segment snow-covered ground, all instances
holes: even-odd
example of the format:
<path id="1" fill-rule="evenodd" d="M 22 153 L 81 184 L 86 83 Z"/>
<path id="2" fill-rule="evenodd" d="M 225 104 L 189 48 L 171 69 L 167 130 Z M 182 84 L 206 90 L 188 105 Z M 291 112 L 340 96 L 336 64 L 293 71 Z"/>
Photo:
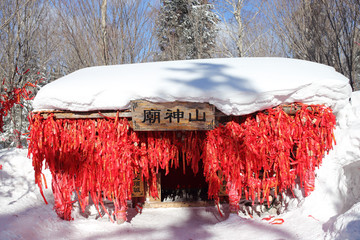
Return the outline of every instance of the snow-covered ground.
<path id="1" fill-rule="evenodd" d="M 221 216 L 216 207 L 192 208 L 145 209 L 139 215 L 133 208 L 128 211 L 128 221 L 121 225 L 110 222 L 107 218 L 97 219 L 92 215 L 88 218 L 83 217 L 76 207 L 73 213 L 74 221 L 69 222 L 59 219 L 52 208 L 54 202 L 50 188 L 44 192 L 49 204 L 45 204 L 34 181 L 34 173 L 31 162 L 27 157 L 27 149 L 0 149 L 0 164 L 4 165 L 0 173 L 0 239 L 187 239 L 360 239 L 360 92 L 356 92 L 351 95 L 351 103 L 347 100 L 350 95 L 347 80 L 332 69 L 323 65 L 299 61 L 276 59 L 262 59 L 254 61 L 250 59 L 245 61 L 241 71 L 234 64 L 233 60 L 205 61 L 189 61 L 182 64 L 166 63 L 159 65 L 144 65 L 143 71 L 139 76 L 133 66 L 123 66 L 123 70 L 113 67 L 90 68 L 70 75 L 43 88 L 35 100 L 37 109 L 93 110 L 89 107 L 101 107 L 103 103 L 112 99 L 119 100 L 116 109 L 126 108 L 130 99 L 142 97 L 149 100 L 164 100 L 209 101 L 228 114 L 244 113 L 249 110 L 247 104 L 252 103 L 252 112 L 283 103 L 297 101 L 309 103 L 325 103 L 335 109 L 337 120 L 337 127 L 334 134 L 338 144 L 325 158 L 317 174 L 315 189 L 308 198 L 303 198 L 299 191 L 295 191 L 297 198 L 287 198 L 283 203 L 285 211 L 276 218 L 285 220 L 282 224 L 271 224 L 269 220 L 264 220 L 270 213 L 257 216 L 227 214 L 225 205 L 221 207 L 225 215 Z M 122 100 L 110 94 L 114 90 L 118 95 L 122 84 L 115 83 L 117 74 L 124 70 L 122 75 L 137 78 L 149 74 L 147 81 L 133 82 L 133 86 L 143 86 L 144 92 L 130 88 L 134 95 L 142 92 L 141 96 L 124 95 Z M 175 72 L 177 79 L 170 78 L 171 85 L 160 85 L 167 91 L 156 90 L 154 81 L 161 81 L 161 74 L 172 76 Z M 113 89 L 103 90 L 104 82 L 95 81 L 93 74 L 100 76 L 107 72 L 113 85 Z M 45 170 L 46 181 L 50 186 L 51 176 Z M 72 82 L 80 75 L 86 77 L 78 82 Z M 224 96 L 214 94 L 214 90 L 222 92 Z M 84 88 L 88 89 L 87 96 L 83 95 Z M 265 76 L 269 82 L 261 84 Z M 271 60 L 276 64 L 269 67 Z M 158 70 L 153 67 L 162 66 Z M 246 75 L 240 76 L 239 71 Z M 155 99 L 155 94 L 161 98 Z M 157 77 L 152 77 L 159 72 Z"/>

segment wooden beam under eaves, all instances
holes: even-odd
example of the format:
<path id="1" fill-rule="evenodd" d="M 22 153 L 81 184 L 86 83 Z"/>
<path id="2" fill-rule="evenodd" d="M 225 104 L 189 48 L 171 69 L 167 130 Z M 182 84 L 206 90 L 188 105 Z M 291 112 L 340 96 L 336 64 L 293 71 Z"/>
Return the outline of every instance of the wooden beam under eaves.
<path id="1" fill-rule="evenodd" d="M 132 113 L 129 109 L 121 111 L 113 111 L 109 110 L 103 111 L 76 112 L 70 111 L 58 111 L 60 110 L 53 111 L 49 111 L 33 112 L 34 115 L 39 113 L 46 119 L 52 114 L 58 119 L 84 119 L 111 118 L 115 118 L 117 115 L 122 118 L 132 118 Z M 283 111 L 289 115 L 295 115 L 297 111 L 301 110 L 301 106 L 294 104 L 288 105 L 282 105 Z M 216 108 L 215 115 L 216 119 L 221 119 L 231 117 L 231 116 L 226 115 L 217 109 Z M 313 110 L 310 105 L 307 109 L 312 111 Z M 266 109 L 265 112 L 266 114 Z"/>
<path id="2" fill-rule="evenodd" d="M 84 112 L 80 112 L 60 111 L 51 111 L 47 112 L 40 112 L 40 113 L 45 119 L 49 117 L 52 113 L 56 119 L 86 119 L 107 118 L 115 118 L 117 115 L 117 111 L 110 111 Z M 130 118 L 132 117 L 131 112 L 128 111 L 118 112 L 118 116 L 124 118 Z M 34 112 L 35 115 L 38 112 Z"/>

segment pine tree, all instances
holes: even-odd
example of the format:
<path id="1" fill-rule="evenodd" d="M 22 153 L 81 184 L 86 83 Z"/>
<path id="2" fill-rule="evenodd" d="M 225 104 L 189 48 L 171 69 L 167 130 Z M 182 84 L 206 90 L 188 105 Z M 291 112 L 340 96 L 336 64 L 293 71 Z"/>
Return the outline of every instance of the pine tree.
<path id="1" fill-rule="evenodd" d="M 215 45 L 216 29 L 216 25 L 218 18 L 213 11 L 213 5 L 209 4 L 207 0 L 161 0 L 161 7 L 157 23 L 158 23 L 157 36 L 161 52 L 158 60 L 170 60 L 191 59 L 210 58 L 212 55 L 212 51 Z"/>

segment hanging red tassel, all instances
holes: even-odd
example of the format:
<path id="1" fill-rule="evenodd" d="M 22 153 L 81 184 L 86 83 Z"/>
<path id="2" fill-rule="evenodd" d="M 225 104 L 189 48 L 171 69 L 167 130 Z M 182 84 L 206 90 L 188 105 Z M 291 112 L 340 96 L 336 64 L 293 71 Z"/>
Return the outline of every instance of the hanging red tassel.
<path id="1" fill-rule="evenodd" d="M 114 202 L 116 217 L 123 221 L 125 216 L 127 200 L 131 199 L 133 180 L 138 172 L 142 172 L 142 178 L 149 184 L 151 196 L 157 197 L 157 174 L 160 169 L 165 169 L 166 175 L 171 167 L 179 167 L 179 154 L 183 155 L 182 159 L 197 173 L 200 160 L 203 160 L 205 178 L 209 185 L 208 196 L 218 202 L 220 186 L 223 180 L 227 180 L 227 189 L 232 207 L 236 209 L 243 192 L 248 200 L 271 203 L 268 198 L 272 189 L 277 193 L 294 189 L 297 180 L 307 195 L 314 189 L 315 170 L 321 163 L 324 154 L 331 149 L 334 138 L 333 132 L 336 122 L 331 109 L 320 105 L 311 106 L 311 110 L 307 105 L 298 104 L 302 108 L 293 116 L 288 115 L 279 107 L 248 116 L 242 121 L 231 121 L 209 132 L 133 132 L 127 119 L 114 118 L 77 120 L 57 119 L 52 115 L 45 119 L 39 114 L 33 115 L 30 120 L 29 156 L 32 156 L 36 182 L 42 194 L 42 178 L 43 160 L 52 173 L 53 179 L 52 185 L 55 201 L 54 209 L 62 219 L 71 220 L 72 194 L 76 192 L 83 212 L 91 197 L 99 212 L 105 198 Z"/>
<path id="2" fill-rule="evenodd" d="M 336 121 L 331 109 L 320 105 L 311 106 L 312 111 L 305 104 L 298 104 L 301 108 L 294 117 L 286 114 L 281 107 L 273 108 L 247 117 L 245 121 L 241 122 L 232 121 L 209 132 L 206 141 L 203 161 L 205 168 L 204 173 L 209 184 L 209 197 L 218 198 L 220 183 L 217 173 L 219 169 L 231 187 L 227 190 L 232 193 L 234 187 L 239 192 L 233 196 L 241 196 L 244 190 L 247 199 L 251 199 L 254 203 L 256 199 L 261 203 L 269 199 L 270 189 L 275 189 L 275 193 L 294 189 L 297 178 L 302 186 L 307 196 L 314 188 L 315 170 L 320 165 L 325 152 L 327 152 L 332 148 L 333 136 Z M 238 198 L 229 200 L 238 203 Z"/>

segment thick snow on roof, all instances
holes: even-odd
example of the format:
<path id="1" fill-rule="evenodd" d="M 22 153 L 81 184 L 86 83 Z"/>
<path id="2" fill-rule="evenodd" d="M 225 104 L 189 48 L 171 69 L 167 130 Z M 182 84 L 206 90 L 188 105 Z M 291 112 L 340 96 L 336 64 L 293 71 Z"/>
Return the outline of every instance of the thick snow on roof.
<path id="1" fill-rule="evenodd" d="M 213 59 L 160 62 L 107 66 L 92 67 L 79 70 L 61 78 L 43 87 L 38 93 L 34 100 L 33 105 L 35 111 L 48 110 L 90 111 L 97 110 L 116 110 L 127 109 L 131 100 L 142 99 L 157 102 L 177 101 L 208 102 L 215 105 L 219 110 L 229 115 L 243 115 L 285 103 L 300 102 L 308 104 L 325 104 L 333 108 L 335 112 L 341 109 L 348 101 L 351 94 L 351 90 L 348 79 L 329 66 L 301 60 L 280 58 L 229 58 L 225 59 Z"/>

